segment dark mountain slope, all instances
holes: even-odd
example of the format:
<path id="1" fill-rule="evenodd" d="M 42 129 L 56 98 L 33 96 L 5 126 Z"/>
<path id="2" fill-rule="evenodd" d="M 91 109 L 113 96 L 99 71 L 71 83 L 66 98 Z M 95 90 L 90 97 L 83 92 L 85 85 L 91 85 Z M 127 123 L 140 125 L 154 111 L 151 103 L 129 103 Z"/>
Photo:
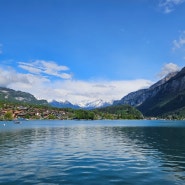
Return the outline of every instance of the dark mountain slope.
<path id="1" fill-rule="evenodd" d="M 0 87 L 0 101 L 13 102 L 17 102 L 26 103 L 42 105 L 48 105 L 48 102 L 45 100 L 37 100 L 32 94 L 20 91 L 15 91 L 15 90 L 3 87 Z"/>
<path id="2" fill-rule="evenodd" d="M 158 87 L 159 89 L 155 96 L 149 98 L 144 101 L 138 108 L 139 110 L 143 112 L 144 115 L 149 116 L 160 116 L 164 114 L 171 113 L 175 111 L 177 112 L 178 109 L 183 109 L 181 108 L 185 107 L 185 69 L 184 67 L 181 71 L 171 78 L 166 82 Z"/>
<path id="3" fill-rule="evenodd" d="M 128 104 L 136 107 L 146 116 L 159 116 L 163 117 L 165 114 L 165 116 L 176 115 L 181 115 L 182 118 L 185 108 L 185 68 L 184 68 L 180 71 L 175 73 L 171 73 L 164 78 L 153 85 L 147 89 L 143 89 L 135 92 L 130 93 L 119 101 L 114 102 L 115 105 Z M 185 115 L 184 113 L 184 117 L 185 119 Z"/>

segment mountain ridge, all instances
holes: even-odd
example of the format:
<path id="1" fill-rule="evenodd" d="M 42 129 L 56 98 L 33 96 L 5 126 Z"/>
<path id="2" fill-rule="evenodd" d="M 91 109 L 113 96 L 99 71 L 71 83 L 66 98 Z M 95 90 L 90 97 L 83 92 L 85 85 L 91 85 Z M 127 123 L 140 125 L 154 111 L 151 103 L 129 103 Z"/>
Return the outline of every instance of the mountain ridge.
<path id="1" fill-rule="evenodd" d="M 168 81 L 161 85 L 157 93 L 154 97 L 150 97 L 152 98 L 146 100 L 142 105 L 138 106 L 138 109 L 144 113 L 145 115 L 149 116 L 153 115 L 154 116 L 162 116 L 163 114 L 167 114 L 168 112 L 171 114 L 179 109 L 181 109 L 185 107 L 185 67 L 174 76 L 168 80 Z"/>
<path id="2" fill-rule="evenodd" d="M 90 102 L 75 104 L 70 103 L 72 102 L 67 101 L 63 101 L 51 100 L 53 101 L 49 102 L 50 105 L 54 107 L 63 108 L 68 108 L 79 109 L 92 110 L 92 109 L 104 107 L 112 105 L 111 104 L 111 103 L 103 101 L 104 100 L 97 100 Z"/>
<path id="3" fill-rule="evenodd" d="M 122 98 L 120 101 L 115 101 L 114 104 L 126 104 L 131 105 L 137 108 L 145 115 L 143 116 L 157 116 L 161 117 L 165 116 L 170 117 L 168 116 L 174 115 L 178 117 L 185 109 L 185 67 L 180 70 L 180 71 L 168 74 L 168 75 L 148 88 L 149 89 L 143 89 L 130 93 Z"/>
<path id="4" fill-rule="evenodd" d="M 136 108 L 143 113 L 144 116 L 150 116 L 148 117 L 159 116 L 161 117 L 166 116 L 173 116 L 180 115 L 185 118 L 185 67 L 180 70 L 181 71 L 171 73 L 166 76 L 162 79 L 152 85 L 147 89 L 141 89 L 137 91 L 132 92 L 125 96 L 120 100 L 114 101 L 112 105 L 110 102 L 105 102 L 102 100 L 98 100 L 91 102 L 81 102 L 81 106 L 72 104 L 69 101 L 61 102 L 54 100 L 52 102 L 48 102 L 45 100 L 39 100 L 35 98 L 32 94 L 3 87 L 0 87 L 0 100 L 5 102 L 9 101 L 16 102 L 29 103 L 33 104 L 44 105 L 61 108 L 83 109 L 90 110 L 102 107 L 106 107 L 111 105 L 115 106 L 116 105 L 123 105 L 127 104 Z"/>
<path id="5" fill-rule="evenodd" d="M 145 100 L 156 95 L 158 91 L 160 86 L 165 83 L 169 80 L 178 73 L 176 72 L 172 72 L 174 73 L 170 73 L 162 79 L 158 81 L 149 87 L 150 88 L 145 89 L 141 89 L 137 91 L 132 92 L 123 97 L 121 100 L 114 101 L 113 104 L 113 105 L 117 105 L 126 104 L 137 107 L 142 104 Z"/>
<path id="6" fill-rule="evenodd" d="M 45 100 L 39 100 L 35 98 L 32 94 L 25 92 L 21 91 L 17 91 L 9 88 L 4 87 L 0 87 L 0 99 L 1 101 L 14 102 L 28 103 L 33 104 L 44 105 L 48 105 L 48 102 Z"/>
<path id="7" fill-rule="evenodd" d="M 78 105 L 76 104 L 72 104 L 71 102 L 67 101 L 62 102 L 62 101 L 53 100 L 49 102 L 48 101 L 43 99 L 41 100 L 38 99 L 33 95 L 29 93 L 21 91 L 19 91 L 4 87 L 0 87 L 0 101 L 11 102 L 27 103 L 31 104 L 46 105 L 58 108 L 63 108 L 82 109 L 89 110 L 93 109 L 108 106 L 112 104 L 102 100 L 98 100 L 90 102 L 82 103 Z"/>
<path id="8" fill-rule="evenodd" d="M 62 101 L 53 100 L 48 103 L 53 107 L 62 108 L 67 108 L 78 109 L 82 108 L 80 106 L 72 104 L 71 102 L 67 101 L 62 102 Z"/>

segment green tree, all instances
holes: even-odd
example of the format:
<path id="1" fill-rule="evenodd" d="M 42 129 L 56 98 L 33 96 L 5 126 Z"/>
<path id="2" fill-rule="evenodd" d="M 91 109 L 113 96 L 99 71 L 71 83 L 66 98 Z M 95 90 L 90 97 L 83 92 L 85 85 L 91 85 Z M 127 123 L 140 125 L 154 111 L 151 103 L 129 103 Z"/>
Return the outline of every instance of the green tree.
<path id="1" fill-rule="evenodd" d="M 55 115 L 51 114 L 48 116 L 48 119 L 53 119 L 51 120 L 57 119 Z"/>
<path id="2" fill-rule="evenodd" d="M 5 113 L 4 118 L 6 120 L 13 120 L 13 113 L 10 111 L 9 111 Z"/>

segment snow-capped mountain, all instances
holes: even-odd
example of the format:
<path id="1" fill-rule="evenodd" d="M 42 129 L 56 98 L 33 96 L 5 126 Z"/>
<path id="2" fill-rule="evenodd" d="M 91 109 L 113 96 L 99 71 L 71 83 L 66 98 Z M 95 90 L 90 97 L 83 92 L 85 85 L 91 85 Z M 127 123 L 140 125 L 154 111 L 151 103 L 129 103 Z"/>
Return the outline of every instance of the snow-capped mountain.
<path id="1" fill-rule="evenodd" d="M 81 102 L 79 105 L 79 106 L 85 109 L 91 109 L 103 107 L 109 106 L 113 103 L 111 102 L 106 102 L 100 99 L 98 100 L 97 100 L 90 102 L 85 102 L 87 103 Z"/>
<path id="2" fill-rule="evenodd" d="M 0 100 L 2 101 L 6 100 L 7 101 L 29 103 L 33 104 L 46 105 L 50 105 L 53 107 L 63 108 L 82 109 L 92 109 L 109 106 L 110 104 L 111 106 L 112 102 L 106 102 L 100 99 L 91 102 L 87 101 L 80 102 L 79 104 L 72 104 L 71 102 L 67 101 L 59 101 L 53 100 L 49 102 L 46 100 L 40 100 L 34 97 L 32 94 L 20 91 L 15 91 L 15 90 L 3 87 L 0 87 Z"/>
<path id="3" fill-rule="evenodd" d="M 54 107 L 62 108 L 66 108 L 81 109 L 93 109 L 97 108 L 104 107 L 108 106 L 112 104 L 112 102 L 106 102 L 102 100 L 97 100 L 90 102 L 84 101 L 86 102 L 81 102 L 78 104 L 72 104 L 71 102 L 67 101 L 60 101 L 52 100 L 54 101 L 49 102 L 50 105 Z"/>

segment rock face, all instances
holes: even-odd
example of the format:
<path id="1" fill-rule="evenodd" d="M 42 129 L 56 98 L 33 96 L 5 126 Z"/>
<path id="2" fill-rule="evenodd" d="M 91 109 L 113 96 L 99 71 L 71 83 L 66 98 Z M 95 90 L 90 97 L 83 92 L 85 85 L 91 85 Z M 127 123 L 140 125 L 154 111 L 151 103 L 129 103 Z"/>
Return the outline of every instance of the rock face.
<path id="1" fill-rule="evenodd" d="M 146 116 L 158 116 L 166 114 L 169 114 L 175 111 L 177 111 L 183 108 L 185 108 L 185 68 L 184 68 L 179 72 L 171 73 L 164 78 L 153 85 L 147 89 L 143 89 L 135 92 L 133 92 L 122 98 L 120 101 L 114 102 L 114 104 L 128 104 L 136 107 Z"/>
<path id="2" fill-rule="evenodd" d="M 147 89 L 142 89 L 134 92 L 132 92 L 130 93 L 124 97 L 120 100 L 118 101 L 114 101 L 113 105 L 114 104 L 115 105 L 119 105 L 126 104 L 137 107 L 138 106 L 144 102 L 149 96 L 151 94 L 147 93 Z"/>

